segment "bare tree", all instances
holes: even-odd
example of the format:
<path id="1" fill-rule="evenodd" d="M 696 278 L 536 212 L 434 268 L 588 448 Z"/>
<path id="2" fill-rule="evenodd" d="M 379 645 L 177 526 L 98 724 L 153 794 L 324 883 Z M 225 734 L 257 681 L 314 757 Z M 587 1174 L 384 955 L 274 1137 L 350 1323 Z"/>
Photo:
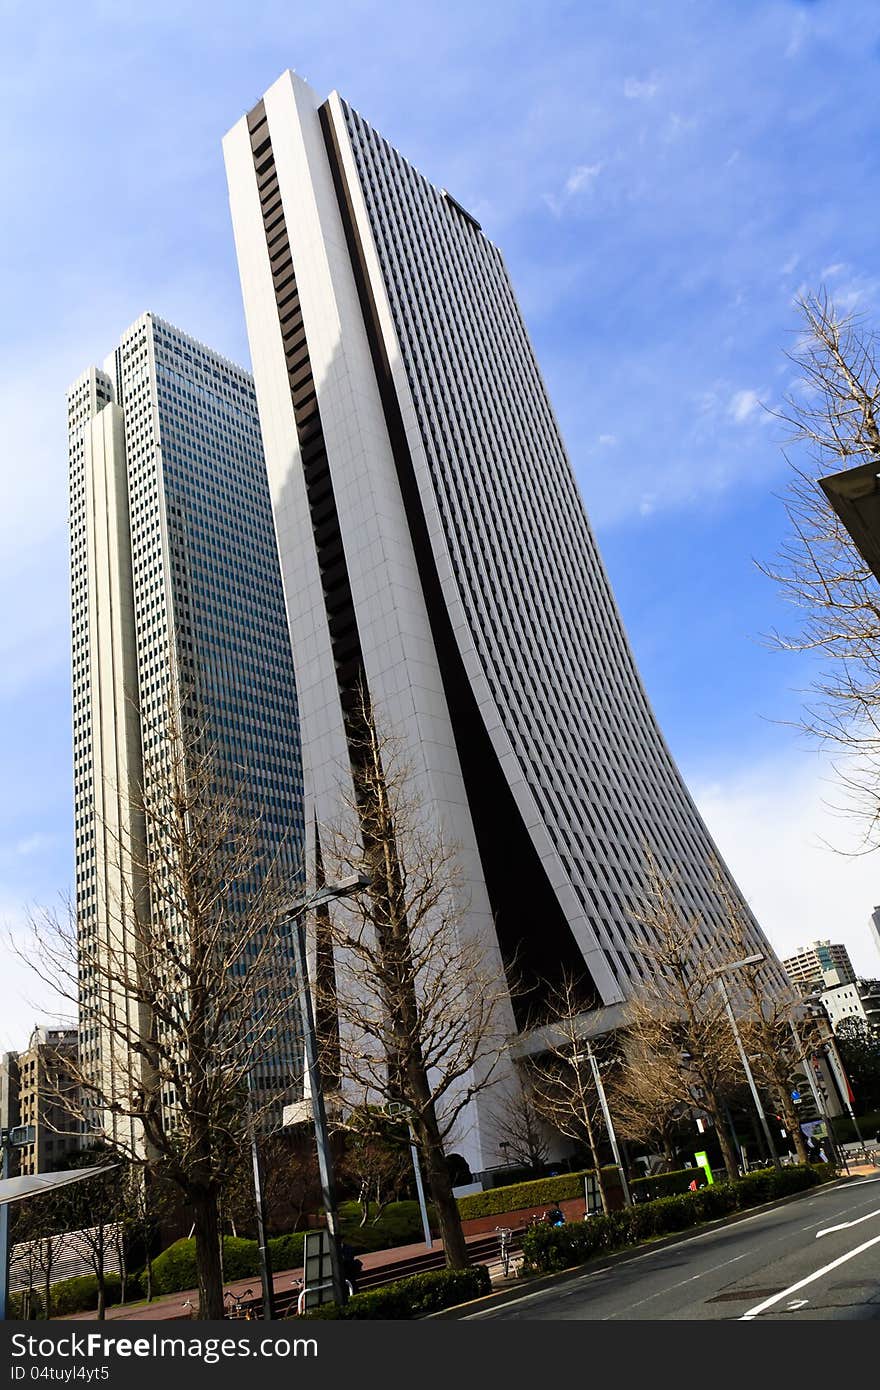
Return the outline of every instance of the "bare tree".
<path id="1" fill-rule="evenodd" d="M 644 943 L 639 949 L 651 968 L 648 979 L 633 996 L 624 1010 L 629 1043 L 615 1091 L 637 1111 L 644 1096 L 641 1067 L 649 1057 L 656 1085 L 670 1111 L 676 1106 L 702 1109 L 712 1118 L 729 1178 L 738 1177 L 738 1165 L 724 1113 L 725 1096 L 736 1079 L 735 1043 L 716 984 L 714 967 L 700 939 L 700 920 L 684 909 L 676 889 L 676 876 L 663 875 L 652 855 L 647 855 L 646 889 L 633 914 L 644 928 Z"/>
<path id="2" fill-rule="evenodd" d="M 632 1027 L 621 1035 L 621 1066 L 615 1071 L 609 1099 L 616 1127 L 624 1138 L 660 1147 L 670 1164 L 675 1160 L 675 1139 L 684 1115 L 689 1112 L 690 1107 L 669 1097 L 667 1057 L 655 1051 L 653 1031 Z"/>
<path id="3" fill-rule="evenodd" d="M 162 730 L 163 756 L 137 802 L 144 827 L 143 845 L 131 841 L 115 846 L 121 863 L 119 901 L 106 903 L 100 931 L 79 930 L 74 914 L 45 913 L 34 919 L 29 961 L 75 1009 L 83 981 L 89 982 L 80 1020 L 85 1033 L 106 1040 L 99 1066 L 87 1052 L 66 1064 L 82 1098 L 80 1116 L 92 1143 L 103 1141 L 162 1181 L 175 1185 L 192 1213 L 195 1230 L 201 1318 L 222 1318 L 223 1298 L 218 1232 L 218 1196 L 251 1128 L 284 1100 L 283 1089 L 255 1091 L 251 1084 L 265 1052 L 292 1038 L 296 1019 L 290 949 L 278 924 L 292 890 L 275 863 L 264 862 L 258 825 L 250 818 L 201 731 L 183 732 L 183 720 L 168 714 Z M 291 1041 L 290 1071 L 279 1080 L 284 1087 L 297 1081 Z"/>
<path id="4" fill-rule="evenodd" d="M 412 1162 L 406 1125 L 391 1119 L 382 1111 L 370 1106 L 355 1107 L 347 1116 L 342 1131 L 345 1147 L 337 1172 L 342 1182 L 347 1182 L 357 1189 L 361 1213 L 361 1226 L 377 1222 L 388 1203 L 399 1198 L 401 1191 L 405 1191 L 412 1178 Z"/>
<path id="5" fill-rule="evenodd" d="M 793 1140 L 799 1161 L 808 1162 L 808 1156 L 796 1106 L 792 1097 L 793 1084 L 803 1071 L 804 1048 L 818 1040 L 816 1022 L 810 1019 L 800 1019 L 797 1034 L 791 1029 L 800 1001 L 793 987 L 780 991 L 774 972 L 769 972 L 765 961 L 740 966 L 728 978 L 728 989 L 732 1007 L 738 1016 L 737 1024 L 758 1086 L 770 1094 Z M 752 937 L 741 907 L 732 896 L 716 871 L 716 890 L 724 908 L 731 961 L 747 959 L 752 952 Z"/>
<path id="6" fill-rule="evenodd" d="M 475 1093 L 491 1083 L 507 1038 L 506 985 L 481 942 L 468 934 L 465 889 L 456 851 L 422 812 L 412 774 L 394 737 L 379 731 L 371 709 L 362 701 L 358 719 L 351 723 L 353 783 L 340 823 L 324 831 L 324 861 L 328 877 L 356 873 L 367 877 L 372 887 L 335 910 L 328 928 L 332 937 L 339 1022 L 340 1073 L 365 1104 L 403 1102 L 409 1113 L 444 1244 L 447 1266 L 465 1268 L 467 1252 L 443 1144 Z"/>
<path id="7" fill-rule="evenodd" d="M 792 476 L 784 501 L 792 530 L 775 563 L 761 568 L 779 584 L 784 597 L 800 611 L 800 627 L 788 635 L 773 633 L 773 642 L 782 649 L 816 654 L 823 662 L 813 688 L 815 698 L 801 716 L 803 729 L 842 756 L 836 768 L 847 791 L 847 802 L 865 823 L 865 848 L 880 844 L 880 595 L 875 579 L 819 484 L 817 479 L 853 466 L 880 461 L 880 362 L 878 358 L 878 334 L 859 316 L 842 314 L 823 290 L 798 301 L 804 330 L 789 357 L 799 373 L 796 386 L 777 415 L 789 431 L 789 443 L 796 447 Z"/>
<path id="8" fill-rule="evenodd" d="M 552 996 L 551 1008 L 554 1022 L 545 1029 L 546 1045 L 544 1052 L 530 1062 L 527 1073 L 529 1088 L 539 1115 L 560 1134 L 588 1148 L 595 1173 L 603 1212 L 609 1212 L 607 1180 L 603 1171 L 600 1145 L 606 1136 L 600 1101 L 584 1038 L 582 997 L 578 982 L 567 976 Z"/>
<path id="9" fill-rule="evenodd" d="M 538 1169 L 548 1162 L 551 1150 L 551 1136 L 546 1123 L 541 1118 L 528 1072 L 522 1067 L 516 1085 L 492 1112 L 492 1120 L 501 1150 L 511 1163 L 530 1169 Z"/>

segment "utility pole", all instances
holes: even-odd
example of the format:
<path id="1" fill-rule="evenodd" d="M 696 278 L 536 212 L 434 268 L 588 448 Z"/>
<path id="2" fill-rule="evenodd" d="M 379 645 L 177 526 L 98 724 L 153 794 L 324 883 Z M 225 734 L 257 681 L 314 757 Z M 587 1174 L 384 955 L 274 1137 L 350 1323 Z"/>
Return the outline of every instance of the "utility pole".
<path id="1" fill-rule="evenodd" d="M 334 1299 L 340 1307 L 346 1302 L 347 1289 L 342 1269 L 335 1180 L 320 1065 L 317 1038 L 308 972 L 305 920 L 308 912 L 335 900 L 351 896 L 369 887 L 370 880 L 361 874 L 354 874 L 345 880 L 324 886 L 303 901 L 292 905 L 283 916 L 293 927 L 293 940 L 306 1065 L 313 1116 L 320 1183 L 330 1245 L 329 1253 Z"/>
<path id="2" fill-rule="evenodd" d="M 11 1157 L 11 1149 L 34 1143 L 36 1138 L 35 1126 L 30 1125 L 20 1125 L 0 1129 L 0 1178 L 4 1182 L 10 1177 Z M 9 1242 L 9 1206 L 3 1201 L 0 1205 L 0 1321 L 6 1320 L 8 1315 L 8 1286 L 10 1253 Z"/>
<path id="3" fill-rule="evenodd" d="M 745 966 L 761 964 L 766 958 L 763 953 L 756 953 L 745 958 L 727 963 L 712 972 L 716 977 L 718 987 L 733 1034 L 765 1140 L 769 1157 L 777 1168 L 781 1166 L 777 1150 L 767 1121 L 766 1114 L 757 1089 L 749 1061 L 744 1048 L 725 982 L 722 977 L 724 972 Z"/>
<path id="4" fill-rule="evenodd" d="M 609 1139 L 620 1176 L 625 1205 L 632 1206 L 632 1198 L 616 1136 L 598 1063 L 589 1040 L 585 1040 L 586 1054 L 591 1067 Z"/>

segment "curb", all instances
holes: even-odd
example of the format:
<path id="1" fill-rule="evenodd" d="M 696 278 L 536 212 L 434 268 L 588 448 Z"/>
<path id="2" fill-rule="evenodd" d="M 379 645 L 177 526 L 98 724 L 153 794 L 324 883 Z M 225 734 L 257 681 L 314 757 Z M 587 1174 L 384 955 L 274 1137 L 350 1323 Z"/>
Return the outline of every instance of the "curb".
<path id="1" fill-rule="evenodd" d="M 422 1320 L 459 1320 L 475 1312 L 487 1310 L 509 1300 L 512 1294 L 519 1292 L 530 1294 L 574 1282 L 598 1266 L 607 1269 L 643 1254 L 659 1250 L 697 1238 L 711 1231 L 738 1224 L 761 1213 L 784 1207 L 806 1197 L 845 1186 L 859 1178 L 843 1177 L 707 1222 L 692 1228 L 653 1240 L 643 1241 L 606 1254 L 593 1257 L 588 1261 L 565 1270 L 518 1281 L 519 1288 L 509 1287 L 477 1299 L 426 1315 Z"/>

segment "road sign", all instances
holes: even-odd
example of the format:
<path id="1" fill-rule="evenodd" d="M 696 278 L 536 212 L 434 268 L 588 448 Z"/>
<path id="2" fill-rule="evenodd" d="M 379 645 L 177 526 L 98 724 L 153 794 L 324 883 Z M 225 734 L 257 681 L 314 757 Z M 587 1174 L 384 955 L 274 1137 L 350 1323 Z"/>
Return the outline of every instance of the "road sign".
<path id="1" fill-rule="evenodd" d="M 797 1104 L 801 1103 L 801 1096 L 799 1090 L 791 1090 L 791 1098 L 794 1103 Z"/>
<path id="2" fill-rule="evenodd" d="M 20 1125 L 11 1128 L 6 1131 L 6 1141 L 13 1147 L 22 1147 L 35 1143 L 36 1137 L 35 1125 Z"/>
<path id="3" fill-rule="evenodd" d="M 697 1165 L 703 1169 L 706 1175 L 707 1184 L 711 1185 L 714 1184 L 714 1177 L 709 1162 L 707 1153 L 703 1151 L 694 1154 Z"/>
<path id="4" fill-rule="evenodd" d="M 304 1244 L 304 1266 L 303 1277 L 304 1289 L 303 1306 L 307 1309 L 334 1301 L 330 1247 L 331 1234 L 325 1229 L 305 1231 Z"/>

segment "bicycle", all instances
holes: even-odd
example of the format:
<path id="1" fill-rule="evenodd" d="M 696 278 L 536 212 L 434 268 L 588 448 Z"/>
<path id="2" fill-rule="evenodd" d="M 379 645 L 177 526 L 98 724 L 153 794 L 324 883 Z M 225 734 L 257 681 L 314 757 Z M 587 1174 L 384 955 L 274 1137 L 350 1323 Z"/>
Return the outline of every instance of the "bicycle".
<path id="1" fill-rule="evenodd" d="M 499 1246 L 503 1277 L 509 1276 L 511 1249 L 513 1232 L 511 1228 L 502 1228 L 496 1227 L 495 1229 L 499 1236 Z"/>
<path id="2" fill-rule="evenodd" d="M 253 1289 L 249 1288 L 237 1294 L 230 1290 L 224 1291 L 224 1301 L 227 1305 L 228 1310 L 226 1315 L 228 1319 L 253 1320 L 254 1313 L 252 1307 L 246 1307 L 243 1300 L 249 1297 L 253 1297 Z M 232 1306 L 229 1308 L 230 1301 Z"/>

